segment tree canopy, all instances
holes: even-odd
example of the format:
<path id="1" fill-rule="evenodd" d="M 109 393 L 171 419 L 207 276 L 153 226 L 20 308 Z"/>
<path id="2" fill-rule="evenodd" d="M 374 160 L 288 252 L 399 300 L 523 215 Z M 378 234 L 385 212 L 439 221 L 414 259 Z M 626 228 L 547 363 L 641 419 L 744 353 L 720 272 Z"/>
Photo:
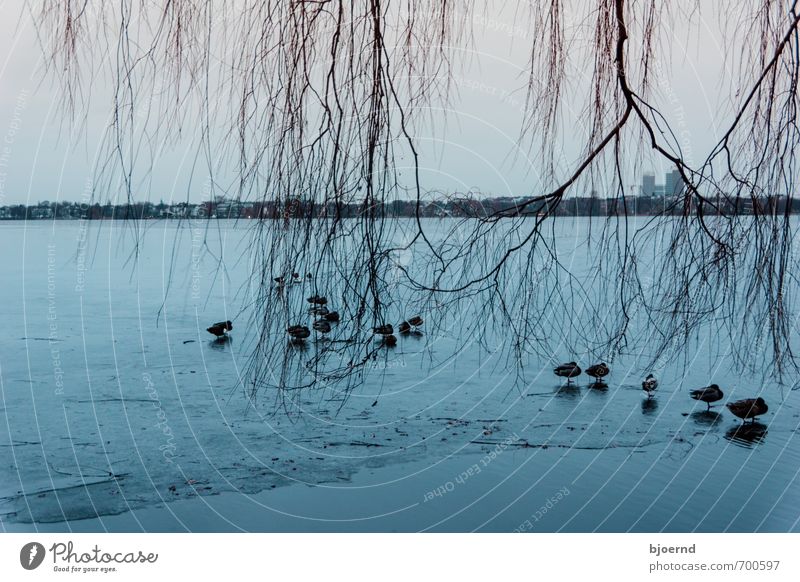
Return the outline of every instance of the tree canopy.
<path id="1" fill-rule="evenodd" d="M 517 358 L 529 353 L 551 354 L 553 345 L 538 323 L 556 313 L 575 314 L 580 302 L 581 322 L 565 315 L 565 334 L 574 331 L 575 349 L 611 356 L 633 341 L 649 342 L 654 359 L 676 351 L 703 325 L 714 325 L 731 340 L 743 366 L 754 344 L 763 348 L 779 372 L 793 365 L 794 224 L 788 213 L 795 190 L 800 43 L 798 3 L 773 0 L 745 2 L 714 13 L 726 35 L 725 66 L 734 74 L 720 91 L 719 138 L 710 150 L 688 156 L 679 130 L 669 123 L 659 78 L 673 69 L 668 48 L 676 20 L 699 28 L 700 3 L 650 0 L 530 1 L 513 8 L 517 24 L 526 31 L 525 105 L 519 113 L 519 147 L 541 162 L 541 187 L 508 207 L 457 221 L 448 236 L 434 236 L 418 211 L 412 226 L 385 220 L 380 209 L 397 198 L 410 197 L 420 207 L 427 188 L 420 174 L 419 127 L 452 98 L 459 50 L 473 44 L 477 17 L 495 4 L 430 0 L 242 0 L 217 3 L 200 0 L 123 0 L 111 3 L 68 0 L 33 4 L 50 72 L 60 81 L 67 108 L 75 115 L 92 98 L 93 82 L 109 80 L 115 112 L 97 168 L 96 192 L 122 187 L 132 198 L 149 161 L 190 128 L 198 134 L 194 162 L 209 169 L 204 192 L 282 206 L 290 220 L 259 220 L 252 253 L 256 265 L 252 301 L 257 308 L 261 342 L 252 363 L 254 381 L 289 386 L 288 375 L 276 379 L 274 369 L 288 366 L 284 347 L 268 339 L 282 333 L 296 306 L 274 299 L 273 277 L 302 265 L 317 274 L 316 292 L 347 298 L 348 317 L 356 330 L 383 322 L 387 306 L 399 300 L 426 314 L 433 327 L 470 305 L 476 317 L 459 322 L 463 336 L 481 336 L 489 325 L 501 326 Z M 618 202 L 615 215 L 602 218 L 589 239 L 598 261 L 580 277 L 558 259 L 553 225 L 559 206 L 598 183 Z M 647 157 L 661 159 L 678 172 L 685 186 L 656 217 L 633 224 L 625 201 L 632 193 L 622 167 Z M 375 348 L 354 337 L 314 357 L 342 361 L 326 378 L 350 378 Z M 558 159 L 573 110 L 586 130 L 578 158 L 565 167 Z M 356 219 L 340 216 L 335 208 L 357 204 L 364 209 Z M 753 204 L 750 217 L 725 211 L 743 200 Z M 630 332 L 634 320 L 648 328 L 647 338 Z M 233 169 L 233 181 L 218 180 L 223 168 Z M 413 251 L 414 268 L 396 256 Z M 575 66 L 583 67 L 582 80 L 574 79 Z M 649 256 L 655 240 L 661 251 Z M 413 168 L 400 176 L 400 165 Z"/>

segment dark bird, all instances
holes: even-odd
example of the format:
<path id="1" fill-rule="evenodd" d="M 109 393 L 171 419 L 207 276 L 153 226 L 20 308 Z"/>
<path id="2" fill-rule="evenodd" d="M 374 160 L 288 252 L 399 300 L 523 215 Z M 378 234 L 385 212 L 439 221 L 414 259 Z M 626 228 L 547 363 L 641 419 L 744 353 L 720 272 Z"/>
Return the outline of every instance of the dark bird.
<path id="1" fill-rule="evenodd" d="M 391 334 L 389 334 L 383 337 L 383 344 L 389 347 L 393 347 L 397 345 L 397 337 Z"/>
<path id="2" fill-rule="evenodd" d="M 390 324 L 385 324 L 373 328 L 374 334 L 379 335 L 388 336 L 394 333 L 393 326 Z"/>
<path id="3" fill-rule="evenodd" d="M 399 324 L 398 329 L 399 333 L 404 334 L 408 334 L 411 330 L 411 326 L 409 322 L 408 321 L 404 321 Z"/>
<path id="4" fill-rule="evenodd" d="M 324 316 L 328 314 L 329 312 L 328 308 L 323 305 L 319 305 L 310 309 L 310 312 L 315 315 Z"/>
<path id="5" fill-rule="evenodd" d="M 753 399 L 745 399 L 726 404 L 731 413 L 745 421 L 747 419 L 753 419 L 753 423 L 756 417 L 767 413 L 768 409 L 768 406 L 764 400 L 760 397 Z"/>
<path id="6" fill-rule="evenodd" d="M 283 276 L 278 276 L 280 277 L 275 277 L 273 280 L 280 286 L 282 286 L 284 284 L 285 280 Z"/>
<path id="7" fill-rule="evenodd" d="M 586 374 L 592 376 L 598 381 L 602 378 L 606 376 L 610 373 L 609 367 L 604 363 L 594 365 L 590 366 L 586 369 Z"/>
<path id="8" fill-rule="evenodd" d="M 412 317 L 408 319 L 408 323 L 412 326 L 415 327 L 421 327 L 424 321 L 421 317 L 417 315 Z"/>
<path id="9" fill-rule="evenodd" d="M 218 322 L 207 328 L 208 332 L 218 337 L 225 336 L 227 332 L 232 330 L 232 325 L 231 321 L 227 321 L 223 322 Z"/>
<path id="10" fill-rule="evenodd" d="M 331 322 L 338 322 L 340 319 L 339 313 L 336 311 L 330 311 L 332 312 L 325 313 L 323 316 L 326 321 Z"/>
<path id="11" fill-rule="evenodd" d="M 658 387 L 658 382 L 656 378 L 650 373 L 642 383 L 642 389 L 648 394 L 648 398 L 652 397 L 653 393 Z"/>
<path id="12" fill-rule="evenodd" d="M 299 325 L 294 325 L 287 328 L 287 331 L 293 340 L 301 341 L 306 339 L 310 336 L 311 332 L 307 326 Z"/>
<path id="13" fill-rule="evenodd" d="M 576 362 L 568 362 L 570 363 L 563 364 L 554 368 L 554 372 L 557 376 L 562 377 L 566 377 L 569 383 L 573 377 L 580 375 L 582 371 Z"/>
<path id="14" fill-rule="evenodd" d="M 712 402 L 716 402 L 722 399 L 724 395 L 718 385 L 714 384 L 704 388 L 693 390 L 690 393 L 691 398 L 707 403 L 709 410 Z"/>
<path id="15" fill-rule="evenodd" d="M 295 272 L 292 273 L 292 278 L 295 280 L 299 279 L 299 273 Z"/>
<path id="16" fill-rule="evenodd" d="M 323 296 L 315 295 L 308 298 L 307 299 L 308 302 L 315 305 L 323 305 L 327 304 L 327 298 Z"/>
<path id="17" fill-rule="evenodd" d="M 328 322 L 323 319 L 315 321 L 312 325 L 315 330 L 323 334 L 331 332 L 331 326 Z"/>

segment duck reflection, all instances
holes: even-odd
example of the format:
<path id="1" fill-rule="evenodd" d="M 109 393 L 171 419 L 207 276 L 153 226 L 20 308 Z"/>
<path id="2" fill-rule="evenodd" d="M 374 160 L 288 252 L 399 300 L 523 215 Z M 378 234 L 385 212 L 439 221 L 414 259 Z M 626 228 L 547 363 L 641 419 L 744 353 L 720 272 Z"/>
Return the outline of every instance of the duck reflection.
<path id="1" fill-rule="evenodd" d="M 308 344 L 305 340 L 290 339 L 287 343 L 289 349 L 299 352 L 304 352 L 308 350 Z"/>
<path id="2" fill-rule="evenodd" d="M 712 427 L 722 422 L 723 418 L 721 414 L 712 410 L 703 410 L 701 411 L 696 411 L 690 415 L 692 419 L 696 424 L 707 427 Z"/>
<path id="3" fill-rule="evenodd" d="M 604 392 L 608 390 L 609 385 L 601 380 L 598 380 L 588 385 L 590 389 L 596 390 L 602 392 Z"/>
<path id="4" fill-rule="evenodd" d="M 209 345 L 212 349 L 224 351 L 229 343 L 232 343 L 232 337 L 228 335 L 223 335 L 210 341 L 209 340 Z"/>
<path id="5" fill-rule="evenodd" d="M 573 399 L 580 397 L 580 388 L 575 384 L 566 384 L 555 386 L 554 391 L 555 396 L 559 397 L 563 397 Z"/>
<path id="6" fill-rule="evenodd" d="M 642 414 L 647 415 L 651 415 L 657 410 L 658 406 L 658 401 L 651 397 L 647 397 L 649 398 L 643 399 L 641 404 Z"/>
<path id="7" fill-rule="evenodd" d="M 735 426 L 729 429 L 725 434 L 725 438 L 735 444 L 747 447 L 752 447 L 753 445 L 762 443 L 766 436 L 767 432 L 767 426 L 758 422 L 752 422 Z"/>

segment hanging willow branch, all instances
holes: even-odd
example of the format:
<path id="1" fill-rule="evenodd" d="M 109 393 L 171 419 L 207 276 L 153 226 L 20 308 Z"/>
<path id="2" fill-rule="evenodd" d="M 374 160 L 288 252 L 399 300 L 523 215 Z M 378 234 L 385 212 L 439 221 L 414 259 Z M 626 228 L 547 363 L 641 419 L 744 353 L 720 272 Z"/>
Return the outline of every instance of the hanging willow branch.
<path id="1" fill-rule="evenodd" d="M 425 187 L 419 175 L 420 153 L 415 134 L 427 112 L 451 99 L 455 49 L 470 46 L 477 9 L 472 2 L 360 0 L 242 0 L 217 4 L 198 0 L 90 2 L 42 2 L 36 16 L 51 71 L 60 78 L 69 109 L 86 102 L 94 82 L 112 85 L 115 116 L 98 166 L 97 195 L 122 188 L 130 199 L 149 176 L 149 164 L 167 143 L 188 140 L 208 173 L 204 195 L 224 194 L 261 203 L 271 210 L 258 221 L 252 250 L 255 269 L 250 301 L 256 315 L 258 339 L 250 370 L 253 387 L 278 386 L 285 392 L 322 383 L 354 385 L 366 365 L 380 354 L 367 329 L 410 311 L 424 311 L 431 329 L 490 345 L 489 337 L 500 331 L 520 363 L 528 352 L 551 357 L 561 341 L 577 353 L 588 352 L 610 359 L 633 345 L 647 344 L 653 362 L 680 351 L 704 325 L 729 338 L 742 365 L 755 344 L 765 347 L 778 373 L 794 363 L 792 349 L 793 227 L 790 212 L 797 172 L 798 16 L 796 3 L 768 0 L 726 10 L 719 17 L 727 28 L 730 65 L 739 68 L 729 90 L 729 110 L 720 112 L 721 139 L 700 163 L 693 163 L 659 107 L 658 78 L 669 64 L 663 52 L 675 18 L 693 22 L 695 7 L 650 0 L 601 0 L 588 7 L 559 0 L 532 2 L 517 14 L 530 32 L 529 82 L 520 142 L 543 161 L 541 191 L 509 207 L 443 225 L 421 219 Z M 589 235 L 590 264 L 579 269 L 563 263 L 558 253 L 555 213 L 594 183 L 603 183 L 616 210 Z M 687 186 L 655 216 L 635 223 L 623 176 L 628 160 L 641 165 L 644 155 L 675 167 Z M 286 347 L 285 326 L 309 318 L 303 297 L 272 282 L 295 271 L 303 273 L 302 295 L 327 295 L 348 323 L 311 351 Z M 585 134 L 582 154 L 567 167 L 557 161 L 566 107 L 580 111 Z M 417 204 L 413 225 L 384 216 L 391 202 L 410 194 Z M 571 82 L 576 65 L 592 71 L 588 83 Z M 361 209 L 356 219 L 344 215 L 353 204 Z M 747 200 L 753 215 L 737 212 Z M 408 252 L 412 262 L 395 260 Z M 413 168 L 403 177 L 400 166 Z"/>

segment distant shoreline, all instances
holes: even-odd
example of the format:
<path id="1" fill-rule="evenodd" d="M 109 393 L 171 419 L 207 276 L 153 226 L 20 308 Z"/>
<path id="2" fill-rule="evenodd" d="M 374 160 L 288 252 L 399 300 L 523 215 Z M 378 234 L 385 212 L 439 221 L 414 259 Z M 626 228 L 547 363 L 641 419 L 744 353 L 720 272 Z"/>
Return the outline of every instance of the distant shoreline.
<path id="1" fill-rule="evenodd" d="M 700 211 L 695 200 L 687 210 L 682 200 L 660 196 L 634 196 L 623 198 L 578 197 L 566 199 L 555 205 L 529 198 L 452 198 L 417 203 L 413 200 L 399 200 L 371 206 L 329 202 L 324 204 L 296 199 L 282 201 L 250 202 L 223 199 L 213 202 L 168 204 L 161 202 L 157 204 L 148 202 L 116 205 L 67 202 L 41 202 L 35 205 L 12 205 L 0 206 L 0 221 L 41 220 L 128 220 L 243 219 L 290 220 L 310 217 L 322 219 L 339 218 L 359 218 L 368 215 L 374 218 L 471 218 L 540 216 L 593 217 L 683 215 L 687 212 L 696 213 Z M 761 199 L 742 198 L 707 201 L 701 210 L 706 216 L 773 215 L 792 215 L 800 213 L 800 201 L 783 196 Z"/>

